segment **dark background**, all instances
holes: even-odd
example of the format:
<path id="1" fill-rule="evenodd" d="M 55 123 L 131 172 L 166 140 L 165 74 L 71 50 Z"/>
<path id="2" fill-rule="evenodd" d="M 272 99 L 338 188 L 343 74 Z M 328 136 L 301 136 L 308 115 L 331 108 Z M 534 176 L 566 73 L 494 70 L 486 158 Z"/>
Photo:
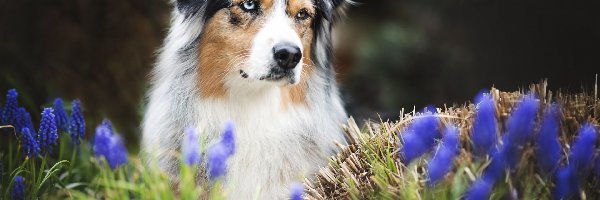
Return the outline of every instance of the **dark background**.
<path id="1" fill-rule="evenodd" d="M 362 0 L 348 11 L 348 19 L 336 29 L 336 66 L 340 83 L 349 113 L 360 119 L 371 117 L 396 118 L 400 108 L 412 109 L 431 104 L 440 106 L 469 101 L 479 90 L 495 86 L 503 90 L 515 90 L 548 77 L 551 89 L 563 88 L 573 92 L 592 88 L 595 74 L 600 73 L 600 1 L 454 0 Z M 101 118 L 110 118 L 131 146 L 136 146 L 140 132 L 138 128 L 144 112 L 144 93 L 147 88 L 147 75 L 154 61 L 156 52 L 166 34 L 170 10 L 167 0 L 0 0 L 0 91 L 15 87 L 20 93 L 20 103 L 34 113 L 34 121 L 39 120 L 40 105 L 47 107 L 54 97 L 62 97 L 67 100 L 78 98 L 83 102 L 88 123 L 88 137 Z"/>

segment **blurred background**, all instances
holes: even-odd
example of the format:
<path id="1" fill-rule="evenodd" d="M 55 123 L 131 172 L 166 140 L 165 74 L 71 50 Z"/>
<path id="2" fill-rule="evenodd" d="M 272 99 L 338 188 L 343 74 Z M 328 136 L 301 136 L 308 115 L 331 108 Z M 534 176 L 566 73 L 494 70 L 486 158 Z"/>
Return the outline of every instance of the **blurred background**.
<path id="1" fill-rule="evenodd" d="M 348 113 L 361 120 L 373 117 L 394 120 L 402 107 L 410 110 L 432 104 L 438 106 L 461 104 L 471 99 L 480 90 L 494 86 L 502 90 L 515 90 L 548 77 L 551 90 L 560 88 L 574 92 L 592 89 L 595 74 L 600 73 L 600 1 L 572 1 L 550 0 L 542 1 L 510 0 L 357 0 L 358 4 L 350 8 L 347 19 L 337 27 L 335 34 L 336 57 L 335 64 Z M 20 94 L 19 102 L 33 113 L 34 121 L 38 121 L 42 105 L 48 105 L 56 96 L 69 100 L 77 98 L 82 100 L 88 122 L 88 135 L 103 118 L 110 118 L 131 147 L 137 147 L 139 138 L 139 125 L 144 112 L 144 94 L 148 87 L 148 73 L 155 61 L 155 52 L 159 48 L 167 30 L 170 8 L 167 0 L 22 0 L 16 1 L 0 0 L 0 89 L 3 95 L 8 88 L 16 88 Z"/>

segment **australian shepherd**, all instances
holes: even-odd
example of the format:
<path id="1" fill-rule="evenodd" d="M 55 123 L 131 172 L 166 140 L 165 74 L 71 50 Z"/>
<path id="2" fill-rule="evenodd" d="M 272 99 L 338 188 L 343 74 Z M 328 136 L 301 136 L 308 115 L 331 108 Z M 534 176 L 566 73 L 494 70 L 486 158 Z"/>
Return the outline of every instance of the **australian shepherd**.
<path id="1" fill-rule="evenodd" d="M 227 173 L 223 179 L 225 191 L 230 199 L 247 199 L 255 197 L 262 199 L 280 199 L 288 197 L 290 184 L 300 182 L 305 175 L 309 175 L 327 163 L 327 158 L 336 152 L 335 141 L 344 143 L 341 125 L 347 117 L 342 105 L 332 67 L 332 44 L 331 37 L 332 25 L 339 19 L 348 0 L 173 0 L 174 9 L 172 13 L 171 27 L 154 69 L 148 105 L 143 125 L 143 148 L 158 165 L 176 180 L 180 163 L 177 156 L 185 128 L 191 126 L 206 134 L 207 145 L 216 142 L 225 122 L 232 121 L 236 126 L 236 152 L 229 160 Z"/>

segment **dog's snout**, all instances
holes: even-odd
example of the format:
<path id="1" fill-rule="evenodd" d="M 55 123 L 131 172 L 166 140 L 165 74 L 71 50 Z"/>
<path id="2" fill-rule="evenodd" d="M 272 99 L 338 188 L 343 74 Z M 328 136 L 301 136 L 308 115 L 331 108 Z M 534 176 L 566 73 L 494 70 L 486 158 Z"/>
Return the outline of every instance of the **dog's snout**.
<path id="1" fill-rule="evenodd" d="M 302 57 L 302 53 L 300 49 L 300 48 L 295 45 L 287 43 L 282 43 L 284 44 L 279 44 L 274 46 L 273 49 L 273 54 L 274 58 L 277 63 L 278 66 L 284 69 L 292 69 L 296 67 Z"/>

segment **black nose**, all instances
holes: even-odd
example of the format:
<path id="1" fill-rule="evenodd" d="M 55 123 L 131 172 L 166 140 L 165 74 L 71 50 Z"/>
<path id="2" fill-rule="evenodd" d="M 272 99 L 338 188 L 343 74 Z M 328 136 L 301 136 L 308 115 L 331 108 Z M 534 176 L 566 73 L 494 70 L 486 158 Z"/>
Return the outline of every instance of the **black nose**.
<path id="1" fill-rule="evenodd" d="M 284 44 L 279 44 L 274 46 L 273 49 L 274 58 L 278 65 L 280 67 L 284 69 L 293 69 L 299 62 L 302 56 L 302 52 L 298 46 L 287 43 L 282 43 Z"/>

